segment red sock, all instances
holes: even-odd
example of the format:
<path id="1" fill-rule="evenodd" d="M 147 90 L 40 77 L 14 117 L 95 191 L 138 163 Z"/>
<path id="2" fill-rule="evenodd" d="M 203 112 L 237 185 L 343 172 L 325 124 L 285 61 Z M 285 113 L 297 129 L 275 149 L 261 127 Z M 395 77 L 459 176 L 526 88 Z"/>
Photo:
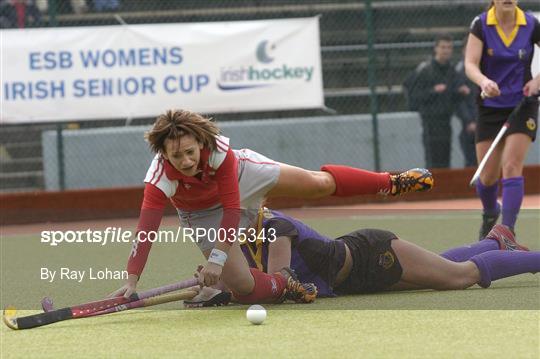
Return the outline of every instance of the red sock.
<path id="1" fill-rule="evenodd" d="M 328 172 L 333 176 L 336 183 L 336 190 L 333 196 L 350 196 L 372 194 L 376 194 L 381 191 L 390 190 L 391 188 L 390 174 L 386 172 L 380 173 L 368 171 L 351 167 L 339 165 L 325 165 L 321 167 L 322 171 Z"/>
<path id="2" fill-rule="evenodd" d="M 284 277 L 278 273 L 274 274 L 268 274 L 254 268 L 250 268 L 250 271 L 254 279 L 255 283 L 254 287 L 251 293 L 246 295 L 241 295 L 233 293 L 238 302 L 243 304 L 272 303 L 276 302 L 282 295 L 286 287 L 286 281 Z"/>

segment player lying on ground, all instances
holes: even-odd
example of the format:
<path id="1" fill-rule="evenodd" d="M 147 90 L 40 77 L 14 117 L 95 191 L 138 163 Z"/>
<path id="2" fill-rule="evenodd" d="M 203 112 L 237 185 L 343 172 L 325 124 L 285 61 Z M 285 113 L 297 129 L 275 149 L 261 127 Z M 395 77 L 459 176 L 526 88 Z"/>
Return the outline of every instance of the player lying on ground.
<path id="1" fill-rule="evenodd" d="M 451 249 L 439 255 L 401 239 L 389 231 L 373 229 L 361 229 L 332 240 L 318 233 L 300 221 L 272 210 L 270 215 L 263 222 L 263 229 L 275 228 L 278 239 L 274 242 L 263 244 L 260 255 L 246 247 L 244 251 L 251 266 L 262 266 L 263 270 L 271 272 L 277 267 L 290 263 L 301 281 L 315 283 L 321 295 L 365 293 L 384 290 L 425 289 L 447 290 L 452 289 L 464 289 L 476 284 L 486 288 L 490 286 L 491 281 L 519 274 L 540 271 L 540 252 L 530 252 L 527 248 L 516 243 L 513 233 L 506 226 L 496 225 L 484 240 L 470 245 Z"/>
<path id="2" fill-rule="evenodd" d="M 137 281 L 143 270 L 152 244 L 144 235 L 158 230 L 167 201 L 171 201 L 179 214 L 182 228 L 221 229 L 219 241 L 213 241 L 206 237 L 198 237 L 197 244 L 208 261 L 200 273 L 200 279 L 207 286 L 215 285 L 220 278 L 233 292 L 237 300 L 244 303 L 257 303 L 281 300 L 284 294 L 295 301 L 308 301 L 304 286 L 294 280 L 286 270 L 273 274 L 267 274 L 255 268 L 250 269 L 235 239 L 237 228 L 247 228 L 252 221 L 249 217 L 249 209 L 257 211 L 264 197 L 287 196 L 307 199 L 328 196 L 349 196 L 380 193 L 397 195 L 413 191 L 429 190 L 434 182 L 430 172 L 423 169 L 414 169 L 398 175 L 386 173 L 376 173 L 344 166 L 324 165 L 320 171 L 310 171 L 276 162 L 250 150 L 233 150 L 229 145 L 229 140 L 219 134 L 219 129 L 211 120 L 192 112 L 179 110 L 168 112 L 158 117 L 153 127 L 147 134 L 147 140 L 156 154 L 146 175 L 143 203 L 137 229 L 139 240 L 134 243 L 127 266 L 129 276 L 127 284 L 110 295 L 128 297 L 135 291 Z"/>
<path id="3" fill-rule="evenodd" d="M 439 255 L 401 239 L 389 231 L 374 229 L 361 229 L 332 240 L 297 220 L 276 211 L 266 211 L 261 228 L 267 231 L 271 228 L 275 229 L 278 239 L 274 242 L 260 241 L 256 244 L 246 243 L 241 246 L 249 265 L 270 273 L 283 266 L 290 266 L 296 273 L 300 281 L 314 283 L 318 290 L 318 296 L 329 297 L 341 294 L 359 294 L 390 290 L 429 289 L 443 290 L 464 289 L 477 284 L 487 289 L 493 280 L 524 273 L 535 273 L 540 271 L 540 251 L 533 252 L 517 243 L 512 232 L 504 225 L 496 225 L 484 240 L 465 246 L 451 249 Z M 207 291 L 193 300 L 190 306 L 201 306 L 212 302 L 204 302 L 217 292 Z"/>

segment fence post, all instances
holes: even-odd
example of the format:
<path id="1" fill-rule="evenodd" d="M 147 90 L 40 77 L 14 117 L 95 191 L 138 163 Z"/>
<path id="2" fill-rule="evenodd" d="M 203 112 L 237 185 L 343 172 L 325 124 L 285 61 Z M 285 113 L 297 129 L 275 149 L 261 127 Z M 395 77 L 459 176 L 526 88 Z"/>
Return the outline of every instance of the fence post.
<path id="1" fill-rule="evenodd" d="M 373 23 L 373 19 L 372 0 L 365 0 L 365 18 L 367 30 L 368 60 L 368 82 L 370 90 L 370 109 L 372 118 L 373 140 L 374 161 L 375 167 L 375 171 L 380 171 L 381 167 L 380 160 L 379 144 L 378 113 L 378 102 L 376 90 L 376 60 L 374 46 L 374 37 L 375 35 Z"/>
<path id="2" fill-rule="evenodd" d="M 56 18 L 57 12 L 57 0 L 48 0 L 48 7 L 49 23 L 49 27 L 56 27 L 57 25 L 57 16 Z"/>
<path id="3" fill-rule="evenodd" d="M 65 191 L 65 166 L 64 153 L 63 130 L 63 124 L 57 124 L 57 131 L 56 129 L 57 137 L 57 147 L 58 181 L 60 191 Z"/>

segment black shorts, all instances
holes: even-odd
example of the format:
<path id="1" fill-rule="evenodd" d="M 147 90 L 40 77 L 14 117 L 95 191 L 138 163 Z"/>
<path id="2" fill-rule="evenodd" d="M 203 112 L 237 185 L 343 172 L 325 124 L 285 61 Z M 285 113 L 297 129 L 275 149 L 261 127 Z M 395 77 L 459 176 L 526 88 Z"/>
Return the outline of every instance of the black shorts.
<path id="1" fill-rule="evenodd" d="M 353 266 L 347 279 L 333 290 L 338 294 L 353 294 L 370 293 L 384 290 L 396 283 L 401 279 L 402 273 L 402 268 L 396 255 L 391 247 L 391 241 L 398 238 L 396 235 L 389 231 L 374 229 L 362 229 L 337 238 L 345 243 L 350 250 L 353 262 Z"/>
<path id="2" fill-rule="evenodd" d="M 510 114 L 514 108 L 495 108 L 480 106 L 479 109 L 479 116 L 476 133 L 475 140 L 476 143 L 495 138 Z M 528 135 L 534 141 L 536 137 L 536 132 L 538 121 L 538 101 L 534 101 L 523 106 L 521 113 L 511 122 L 509 127 L 504 136 L 515 133 L 522 133 Z"/>

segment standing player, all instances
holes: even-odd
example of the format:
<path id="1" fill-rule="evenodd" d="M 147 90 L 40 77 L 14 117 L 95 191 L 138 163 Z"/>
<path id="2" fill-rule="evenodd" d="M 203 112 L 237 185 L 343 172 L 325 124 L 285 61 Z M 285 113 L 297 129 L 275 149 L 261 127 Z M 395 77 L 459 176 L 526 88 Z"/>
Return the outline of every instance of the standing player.
<path id="1" fill-rule="evenodd" d="M 208 235 L 218 233 L 218 237 L 204 236 L 197 238 L 197 244 L 208 261 L 200 273 L 201 282 L 208 286 L 215 285 L 220 278 L 233 292 L 237 300 L 244 303 L 280 301 L 286 292 L 287 298 L 300 302 L 308 302 L 314 299 L 316 291 L 311 285 L 298 283 L 287 269 L 274 274 L 267 274 L 256 269 L 250 270 L 236 240 L 239 235 L 238 229 L 248 228 L 250 223 L 249 209 L 257 210 L 265 196 L 290 196 L 302 198 L 317 198 L 331 195 L 346 196 L 380 193 L 397 195 L 411 191 L 429 190 L 434 182 L 428 170 L 416 169 L 394 176 L 387 173 L 375 173 L 345 166 L 325 165 L 321 171 L 310 171 L 276 162 L 250 150 L 232 150 L 226 137 L 220 136 L 218 127 L 208 119 L 190 111 L 168 111 L 157 119 L 147 138 L 156 155 L 147 174 L 143 202 L 137 230 L 139 240 L 134 243 L 128 262 L 129 279 L 123 287 L 111 294 L 129 296 L 135 291 L 136 285 L 145 265 L 151 246 L 146 235 L 158 230 L 166 203 L 169 199 L 178 211 L 182 227 L 205 229 Z"/>
<path id="2" fill-rule="evenodd" d="M 275 211 L 265 210 L 257 226 L 265 233 L 275 233 L 277 239 L 242 244 L 242 248 L 250 266 L 258 268 L 269 273 L 283 266 L 290 266 L 296 273 L 300 281 L 312 282 L 318 287 L 318 296 L 333 296 L 337 294 L 358 294 L 389 290 L 426 289 L 446 290 L 455 289 L 465 289 L 477 283 L 484 288 L 490 286 L 491 281 L 519 274 L 540 271 L 540 252 L 530 252 L 527 248 L 516 243 L 513 233 L 503 225 L 496 225 L 485 239 L 472 245 L 455 248 L 438 255 L 401 239 L 389 231 L 374 229 L 361 229 L 337 238 L 333 240 L 317 232 L 298 220 Z"/>
<path id="3" fill-rule="evenodd" d="M 540 45 L 540 24 L 533 14 L 523 12 L 517 5 L 517 0 L 496 0 L 491 2 L 490 9 L 473 20 L 466 49 L 465 64 L 467 76 L 480 87 L 486 98 L 478 100 L 479 117 L 476 133 L 476 150 L 479 163 L 483 158 L 497 134 L 513 109 L 524 97 L 539 94 L 540 84 L 540 75 L 532 79 L 531 65 L 535 43 Z M 531 143 L 535 139 L 538 116 L 538 101 L 534 100 L 527 104 L 507 130 L 506 137 L 494 150 L 477 182 L 477 192 L 483 206 L 483 220 L 480 232 L 480 239 L 484 238 L 496 222 L 501 212 L 501 205 L 497 202 L 498 182 L 502 167 L 502 223 L 513 230 L 519 213 L 524 193 L 524 179 L 522 175 L 524 161 Z"/>

